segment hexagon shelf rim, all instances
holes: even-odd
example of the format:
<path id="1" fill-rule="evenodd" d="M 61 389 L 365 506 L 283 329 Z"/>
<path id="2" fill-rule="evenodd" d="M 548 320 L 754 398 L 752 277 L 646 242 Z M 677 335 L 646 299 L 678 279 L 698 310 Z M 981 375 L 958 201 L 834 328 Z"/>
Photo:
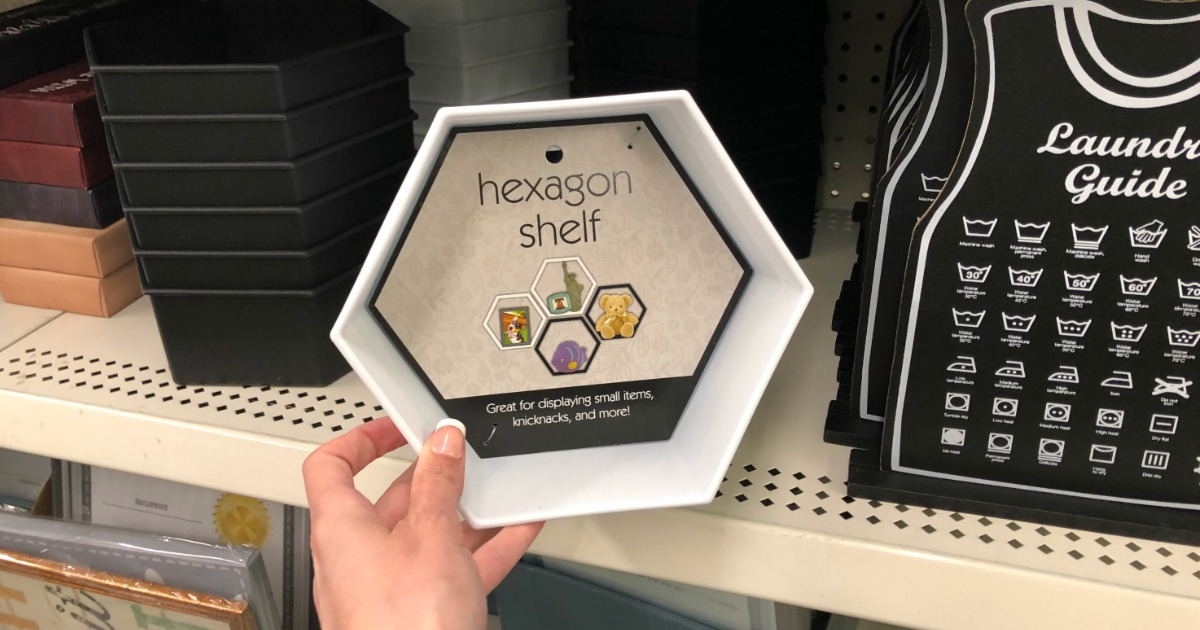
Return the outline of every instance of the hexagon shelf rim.
<path id="1" fill-rule="evenodd" d="M 469 448 L 466 458 L 467 478 L 460 510 L 473 527 L 486 527 L 608 512 L 702 504 L 713 498 L 767 384 L 812 295 L 812 287 L 770 223 L 688 92 L 676 91 L 544 102 L 443 108 L 436 114 L 330 336 L 414 448 L 419 448 L 445 414 L 437 399 L 380 327 L 368 306 L 441 152 L 454 127 L 578 120 L 637 115 L 649 116 L 677 160 L 742 253 L 752 271 L 671 438 L 665 441 L 481 459 Z"/>

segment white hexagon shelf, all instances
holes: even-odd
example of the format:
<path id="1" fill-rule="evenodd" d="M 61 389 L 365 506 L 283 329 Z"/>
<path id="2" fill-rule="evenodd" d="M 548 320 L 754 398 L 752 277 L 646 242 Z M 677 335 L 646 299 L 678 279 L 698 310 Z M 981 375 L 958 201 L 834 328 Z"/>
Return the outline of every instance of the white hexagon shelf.
<path id="1" fill-rule="evenodd" d="M 444 108 L 436 115 L 331 336 L 412 445 L 418 449 L 442 418 L 455 417 L 468 426 L 467 481 L 460 509 L 472 526 L 487 527 L 594 513 L 706 503 L 712 499 L 759 400 L 813 291 L 687 92 L 664 92 L 552 102 Z"/>

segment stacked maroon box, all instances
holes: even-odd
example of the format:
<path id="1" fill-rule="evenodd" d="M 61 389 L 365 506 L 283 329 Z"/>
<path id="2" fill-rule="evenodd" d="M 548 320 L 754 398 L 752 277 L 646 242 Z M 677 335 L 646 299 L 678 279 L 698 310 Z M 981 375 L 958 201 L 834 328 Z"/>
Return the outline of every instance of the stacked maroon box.
<path id="1" fill-rule="evenodd" d="M 114 269 L 98 267 L 85 277 L 61 273 L 47 258 L 63 254 L 42 246 L 25 248 L 21 256 L 6 256 L 0 266 L 0 295 L 8 302 L 109 317 L 140 295 L 137 274 L 132 272 L 127 232 L 115 223 L 123 219 L 92 78 L 86 61 L 81 61 L 0 90 L 0 220 L 11 219 L 2 225 L 7 239 L 45 239 L 48 224 L 75 228 L 67 242 L 75 243 L 83 255 L 112 257 L 109 249 L 126 258 Z"/>

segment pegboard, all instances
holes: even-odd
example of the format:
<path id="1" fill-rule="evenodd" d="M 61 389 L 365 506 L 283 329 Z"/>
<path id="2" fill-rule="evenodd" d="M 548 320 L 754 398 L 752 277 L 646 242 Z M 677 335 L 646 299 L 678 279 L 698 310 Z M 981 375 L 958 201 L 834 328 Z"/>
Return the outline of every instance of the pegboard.
<path id="1" fill-rule="evenodd" d="M 823 178 L 817 202 L 819 208 L 850 211 L 854 203 L 868 198 L 875 167 L 873 161 L 880 106 L 884 93 L 885 71 L 888 61 L 892 37 L 910 6 L 905 0 L 828 0 L 829 20 L 826 39 L 828 62 L 825 72 L 826 102 L 822 113 L 825 134 L 822 161 Z"/>

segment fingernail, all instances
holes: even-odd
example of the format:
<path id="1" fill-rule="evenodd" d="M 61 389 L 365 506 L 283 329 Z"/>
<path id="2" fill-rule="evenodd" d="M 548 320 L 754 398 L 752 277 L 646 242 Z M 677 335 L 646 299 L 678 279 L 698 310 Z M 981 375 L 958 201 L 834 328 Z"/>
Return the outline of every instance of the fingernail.
<path id="1" fill-rule="evenodd" d="M 454 419 L 447 418 L 439 422 L 430 440 L 432 451 L 437 454 L 457 459 L 463 457 L 465 437 L 465 426 L 460 422 Z"/>

